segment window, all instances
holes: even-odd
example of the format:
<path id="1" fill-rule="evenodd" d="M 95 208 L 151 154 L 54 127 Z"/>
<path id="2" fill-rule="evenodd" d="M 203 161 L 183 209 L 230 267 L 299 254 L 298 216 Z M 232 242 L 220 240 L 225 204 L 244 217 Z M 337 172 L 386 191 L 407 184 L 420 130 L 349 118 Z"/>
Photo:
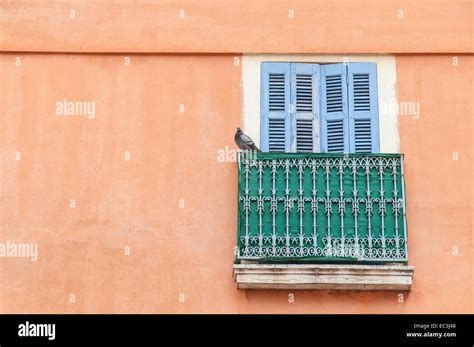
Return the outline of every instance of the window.
<path id="1" fill-rule="evenodd" d="M 403 155 L 399 154 L 397 114 L 384 106 L 396 102 L 396 64 L 393 56 L 351 56 L 351 63 L 342 64 L 343 55 L 328 55 L 257 54 L 244 55 L 242 65 L 243 101 L 243 116 L 246 133 L 259 142 L 263 151 L 256 153 L 240 153 L 239 158 L 237 247 L 233 275 L 239 289 L 302 289 L 411 290 L 414 267 L 408 265 L 408 246 L 403 168 Z M 298 155 L 293 152 L 334 152 L 326 155 Z M 340 152 L 358 152 L 346 156 Z M 368 155 L 382 151 L 386 154 Z"/>
<path id="2" fill-rule="evenodd" d="M 357 63 L 321 64 L 278 62 L 263 62 L 261 72 L 261 146 L 263 151 L 270 152 L 338 152 L 371 153 L 379 152 L 379 136 L 377 82 L 377 69 L 375 63 Z"/>

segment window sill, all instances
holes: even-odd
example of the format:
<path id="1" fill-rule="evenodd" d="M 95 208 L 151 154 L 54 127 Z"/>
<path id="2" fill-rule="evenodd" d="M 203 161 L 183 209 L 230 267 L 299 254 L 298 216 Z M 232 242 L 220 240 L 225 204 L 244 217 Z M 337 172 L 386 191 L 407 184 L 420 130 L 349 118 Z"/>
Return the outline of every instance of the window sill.
<path id="1" fill-rule="evenodd" d="M 234 278 L 239 289 L 264 289 L 329 290 L 376 290 L 407 291 L 411 290 L 414 271 L 414 267 L 406 265 L 375 265 L 305 264 L 257 264 L 234 264 L 233 270 Z"/>

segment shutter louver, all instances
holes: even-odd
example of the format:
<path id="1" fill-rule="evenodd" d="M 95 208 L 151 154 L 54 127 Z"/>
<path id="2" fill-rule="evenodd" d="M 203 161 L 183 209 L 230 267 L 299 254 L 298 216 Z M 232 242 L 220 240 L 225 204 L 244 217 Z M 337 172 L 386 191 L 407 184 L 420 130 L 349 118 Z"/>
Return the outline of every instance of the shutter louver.
<path id="1" fill-rule="evenodd" d="M 353 85 L 354 111 L 370 111 L 370 101 L 369 78 L 369 74 L 353 74 Z"/>
<path id="2" fill-rule="evenodd" d="M 322 127 L 321 125 L 322 141 L 322 149 L 326 152 L 349 152 L 348 122 L 347 91 L 346 68 L 344 64 L 329 64 L 321 66 L 321 102 L 322 108 L 321 113 Z"/>
<path id="3" fill-rule="evenodd" d="M 327 120 L 327 152 L 344 152 L 344 120 Z"/>
<path id="4" fill-rule="evenodd" d="M 343 95 L 342 76 L 341 75 L 337 76 L 326 76 L 326 99 L 327 111 L 328 113 L 339 112 L 343 112 Z"/>
<path id="5" fill-rule="evenodd" d="M 313 120 L 306 120 L 300 119 L 296 121 L 297 135 L 297 152 L 313 152 Z"/>
<path id="6" fill-rule="evenodd" d="M 277 74 L 269 73 L 269 111 L 285 111 L 285 74 Z"/>
<path id="7" fill-rule="evenodd" d="M 372 63 L 350 63 L 348 67 L 349 103 L 350 141 L 350 151 L 357 153 L 373 153 L 379 151 L 378 107 L 377 92 L 377 79 L 376 64 Z"/>
<path id="8" fill-rule="evenodd" d="M 261 147 L 264 152 L 290 152 L 290 119 L 289 115 L 290 93 L 290 63 L 263 63 L 261 78 L 262 82 L 261 95 L 261 112 L 262 116 L 261 123 Z"/>
<path id="9" fill-rule="evenodd" d="M 312 92 L 312 74 L 296 74 L 296 111 L 303 111 L 312 112 L 313 93 Z"/>
<path id="10" fill-rule="evenodd" d="M 354 137 L 355 145 L 354 143 L 355 148 L 354 152 L 361 153 L 365 152 L 369 153 L 372 151 L 371 138 L 371 119 L 354 119 Z"/>
<path id="11" fill-rule="evenodd" d="M 269 151 L 272 152 L 285 152 L 285 120 L 277 119 L 270 119 L 269 122 Z"/>

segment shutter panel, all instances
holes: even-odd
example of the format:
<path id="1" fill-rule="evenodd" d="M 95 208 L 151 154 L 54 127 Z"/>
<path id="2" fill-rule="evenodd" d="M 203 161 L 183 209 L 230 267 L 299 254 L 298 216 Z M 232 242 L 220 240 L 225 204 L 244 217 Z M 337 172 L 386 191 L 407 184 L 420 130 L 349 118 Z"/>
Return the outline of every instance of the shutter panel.
<path id="1" fill-rule="evenodd" d="M 262 151 L 267 152 L 290 152 L 290 127 L 291 127 L 289 114 L 290 96 L 290 63 L 262 63 L 261 76 L 262 85 L 261 90 L 261 143 Z"/>
<path id="2" fill-rule="evenodd" d="M 346 68 L 345 64 L 329 64 L 321 66 L 321 122 L 322 152 L 349 152 L 349 141 L 347 92 Z"/>
<path id="3" fill-rule="evenodd" d="M 292 152 L 320 152 L 319 129 L 320 129 L 319 116 L 319 96 L 320 66 L 316 64 L 291 63 L 291 105 L 290 109 L 291 131 L 290 139 Z"/>
<path id="4" fill-rule="evenodd" d="M 372 153 L 379 152 L 379 137 L 377 83 L 377 72 L 375 63 L 350 63 L 348 66 L 349 119 L 350 125 L 350 152 L 361 153 Z"/>

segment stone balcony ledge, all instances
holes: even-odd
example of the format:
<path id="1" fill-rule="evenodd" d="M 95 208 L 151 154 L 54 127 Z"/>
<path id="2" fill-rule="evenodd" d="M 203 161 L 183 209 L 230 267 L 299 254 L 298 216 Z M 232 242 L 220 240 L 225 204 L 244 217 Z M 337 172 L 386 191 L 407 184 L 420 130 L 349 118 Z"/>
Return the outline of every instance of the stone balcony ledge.
<path id="1" fill-rule="evenodd" d="M 402 264 L 386 265 L 312 264 L 265 264 L 243 263 L 233 265 L 233 275 L 239 289 L 255 289 L 308 290 L 357 290 L 362 291 L 371 290 L 407 291 L 411 290 L 413 279 L 414 267 Z"/>

